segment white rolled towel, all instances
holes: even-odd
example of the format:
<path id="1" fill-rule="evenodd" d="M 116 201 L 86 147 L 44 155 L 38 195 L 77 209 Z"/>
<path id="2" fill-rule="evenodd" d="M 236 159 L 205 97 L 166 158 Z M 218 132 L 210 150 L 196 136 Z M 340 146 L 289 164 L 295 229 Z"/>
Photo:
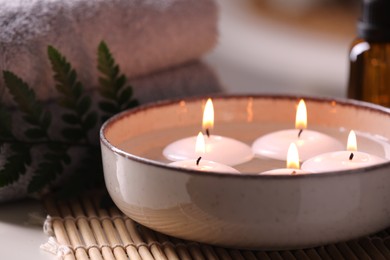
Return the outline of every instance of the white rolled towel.
<path id="1" fill-rule="evenodd" d="M 97 64 L 96 55 L 99 42 L 105 40 L 122 71 L 129 78 L 138 77 L 181 64 L 198 58 L 212 48 L 216 42 L 217 36 L 217 9 L 213 0 L 61 0 L 0 0 L 0 71 L 9 70 L 16 74 L 34 88 L 40 100 L 47 100 L 57 96 L 47 55 L 47 45 L 52 45 L 66 56 L 78 73 L 81 81 L 87 83 L 85 88 L 94 88 L 97 84 L 96 68 Z M 6 95 L 1 98 L 3 103 L 9 104 L 11 99 Z M 1 78 L 0 83 L 0 93 L 4 93 L 4 85 Z"/>

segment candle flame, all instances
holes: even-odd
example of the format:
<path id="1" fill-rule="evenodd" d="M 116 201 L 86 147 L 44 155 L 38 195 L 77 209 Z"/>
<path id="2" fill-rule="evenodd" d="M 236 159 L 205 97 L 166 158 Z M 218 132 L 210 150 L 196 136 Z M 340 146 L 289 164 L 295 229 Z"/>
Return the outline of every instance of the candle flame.
<path id="1" fill-rule="evenodd" d="M 205 140 L 203 135 L 202 132 L 198 132 L 200 133 L 197 135 L 195 147 L 195 151 L 197 155 L 202 156 L 205 152 Z"/>
<path id="2" fill-rule="evenodd" d="M 206 103 L 203 114 L 203 117 L 202 126 L 204 130 L 210 129 L 209 130 L 213 128 L 214 122 L 214 111 L 213 104 L 211 98 L 209 98 Z"/>
<path id="3" fill-rule="evenodd" d="M 307 111 L 305 103 L 303 99 L 301 99 L 298 105 L 296 113 L 295 128 L 298 129 L 306 129 L 307 127 Z"/>
<path id="4" fill-rule="evenodd" d="M 295 143 L 291 143 L 288 150 L 287 155 L 287 168 L 290 169 L 300 169 L 300 166 L 298 149 Z"/>
<path id="5" fill-rule="evenodd" d="M 351 130 L 348 136 L 347 146 L 347 150 L 350 151 L 357 151 L 357 140 L 355 132 L 352 130 Z"/>

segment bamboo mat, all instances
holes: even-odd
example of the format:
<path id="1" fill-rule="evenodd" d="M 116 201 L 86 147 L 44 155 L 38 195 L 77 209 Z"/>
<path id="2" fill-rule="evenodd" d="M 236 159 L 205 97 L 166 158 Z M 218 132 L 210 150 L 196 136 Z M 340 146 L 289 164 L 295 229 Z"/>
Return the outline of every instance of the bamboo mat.
<path id="1" fill-rule="evenodd" d="M 89 195 L 81 198 L 68 201 L 55 201 L 51 199 L 45 199 L 45 206 L 49 215 L 45 223 L 44 230 L 51 236 L 48 243 L 42 246 L 47 250 L 57 254 L 61 259 L 70 260 L 74 259 L 81 260 L 89 259 L 93 260 L 104 259 L 110 260 L 135 259 L 144 259 L 148 260 L 159 259 L 231 259 L 246 260 L 265 259 L 269 260 L 322 259 L 390 259 L 390 229 L 386 230 L 374 235 L 351 241 L 302 250 L 280 251 L 254 251 L 223 248 L 178 239 L 155 232 L 135 222 L 120 212 L 115 206 L 103 207 L 99 204 L 100 195 Z"/>

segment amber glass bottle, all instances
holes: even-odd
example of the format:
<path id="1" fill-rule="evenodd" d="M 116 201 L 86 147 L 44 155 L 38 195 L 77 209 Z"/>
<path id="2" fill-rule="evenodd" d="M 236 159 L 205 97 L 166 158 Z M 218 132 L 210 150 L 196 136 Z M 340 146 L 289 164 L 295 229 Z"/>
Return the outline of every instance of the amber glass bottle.
<path id="1" fill-rule="evenodd" d="M 358 23 L 358 38 L 352 44 L 349 57 L 350 61 L 350 71 L 348 89 L 348 97 L 350 98 L 362 100 L 390 107 L 390 0 L 363 0 L 362 11 L 362 16 Z"/>

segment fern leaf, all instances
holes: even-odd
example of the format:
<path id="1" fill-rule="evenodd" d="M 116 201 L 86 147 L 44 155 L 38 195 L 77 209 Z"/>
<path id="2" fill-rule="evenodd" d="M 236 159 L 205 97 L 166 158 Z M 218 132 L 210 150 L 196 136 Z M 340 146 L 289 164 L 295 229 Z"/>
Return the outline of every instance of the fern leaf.
<path id="1" fill-rule="evenodd" d="M 118 112 L 117 107 L 113 102 L 104 101 L 100 101 L 102 102 L 99 102 L 99 108 L 103 111 L 108 114 L 114 114 Z"/>
<path id="2" fill-rule="evenodd" d="M 78 142 L 84 138 L 85 138 L 85 133 L 82 129 L 74 127 L 69 127 L 62 129 L 61 134 L 62 132 L 63 137 L 72 142 Z"/>
<path id="3" fill-rule="evenodd" d="M 79 120 L 79 119 L 76 115 L 69 113 L 70 114 L 65 114 L 61 117 L 63 121 L 70 125 L 76 125 L 80 123 Z"/>
<path id="4" fill-rule="evenodd" d="M 84 129 L 92 129 L 97 123 L 98 118 L 96 113 L 92 113 L 92 112 L 87 115 L 86 116 L 84 121 L 83 124 Z"/>
<path id="5" fill-rule="evenodd" d="M 138 102 L 132 98 L 133 91 L 132 90 L 132 86 L 126 85 L 127 81 L 126 76 L 120 73 L 119 65 L 117 65 L 106 43 L 103 41 L 99 44 L 98 51 L 98 71 L 100 72 L 99 83 L 99 92 L 104 99 L 106 100 L 99 102 L 99 107 L 107 114 L 102 117 L 103 120 L 109 116 L 119 112 L 125 109 L 138 105 Z"/>
<path id="6" fill-rule="evenodd" d="M 23 118 L 25 121 L 36 127 L 40 129 L 41 133 L 39 138 L 47 138 L 48 136 L 47 131 L 50 125 L 51 121 L 51 114 L 44 110 L 42 106 L 36 98 L 35 93 L 23 80 L 11 72 L 9 71 L 3 71 L 3 75 L 6 86 L 20 110 L 24 113 Z M 30 138 L 28 134 L 25 133 L 26 136 Z M 38 138 L 36 135 L 34 138 Z"/>
<path id="7" fill-rule="evenodd" d="M 12 139 L 14 138 L 12 132 L 12 118 L 10 113 L 0 104 L 0 139 L 3 139 L 3 141 L 8 139 Z"/>
<path id="8" fill-rule="evenodd" d="M 6 186 L 11 184 L 17 181 L 20 177 L 26 173 L 26 165 L 29 165 L 31 163 L 30 150 L 29 146 L 24 144 L 14 144 L 10 146 L 10 155 L 6 158 L 6 162 L 0 171 L 0 187 Z"/>
<path id="9" fill-rule="evenodd" d="M 130 100 L 125 108 L 126 109 L 134 108 L 135 107 L 139 105 L 139 104 L 138 100 L 134 99 Z"/>
<path id="10" fill-rule="evenodd" d="M 83 158 L 82 162 L 72 176 L 63 184 L 61 188 L 57 193 L 57 197 L 63 199 L 67 198 L 72 197 L 81 193 L 88 189 L 99 187 L 104 187 L 104 180 L 102 172 L 103 172 L 101 158 L 99 149 L 98 149 L 92 147 L 87 149 L 85 153 L 86 156 Z"/>
<path id="11" fill-rule="evenodd" d="M 48 184 L 55 180 L 57 176 L 61 173 L 63 168 L 60 162 L 48 162 L 46 161 L 39 164 L 37 171 L 35 171 L 34 175 L 31 180 L 28 186 L 28 192 L 31 193 L 37 192 L 44 189 Z"/>
<path id="12" fill-rule="evenodd" d="M 80 98 L 77 104 L 77 111 L 80 115 L 84 115 L 89 111 L 92 102 L 90 97 L 88 96 L 82 96 L 84 97 Z"/>
<path id="13" fill-rule="evenodd" d="M 73 141 L 80 141 L 82 138 L 88 142 L 88 132 L 98 123 L 92 121 L 90 114 L 94 114 L 94 117 L 97 117 L 97 113 L 91 111 L 91 105 L 92 103 L 91 98 L 84 93 L 84 88 L 81 82 L 77 80 L 77 74 L 65 57 L 56 49 L 52 46 L 48 46 L 48 54 L 54 74 L 54 78 L 56 82 L 56 88 L 62 95 L 59 104 L 72 112 L 62 117 L 66 123 L 72 126 L 71 128 L 67 128 L 62 131 L 63 138 Z"/>
<path id="14" fill-rule="evenodd" d="M 62 174 L 64 168 L 63 164 L 70 164 L 70 159 L 67 153 L 69 146 L 61 145 L 57 147 L 53 146 L 49 146 L 49 150 L 43 155 L 43 159 L 38 165 L 30 182 L 28 186 L 28 192 L 31 193 L 37 192 L 42 190 L 56 179 L 58 175 Z"/>
<path id="15" fill-rule="evenodd" d="M 48 54 L 54 74 L 54 78 L 56 82 L 56 89 L 63 95 L 62 99 L 68 100 L 67 104 L 69 101 L 73 101 L 74 108 L 75 107 L 80 96 L 83 90 L 83 87 L 81 83 L 77 81 L 77 74 L 70 64 L 66 59 L 58 50 L 51 46 L 48 46 Z"/>

